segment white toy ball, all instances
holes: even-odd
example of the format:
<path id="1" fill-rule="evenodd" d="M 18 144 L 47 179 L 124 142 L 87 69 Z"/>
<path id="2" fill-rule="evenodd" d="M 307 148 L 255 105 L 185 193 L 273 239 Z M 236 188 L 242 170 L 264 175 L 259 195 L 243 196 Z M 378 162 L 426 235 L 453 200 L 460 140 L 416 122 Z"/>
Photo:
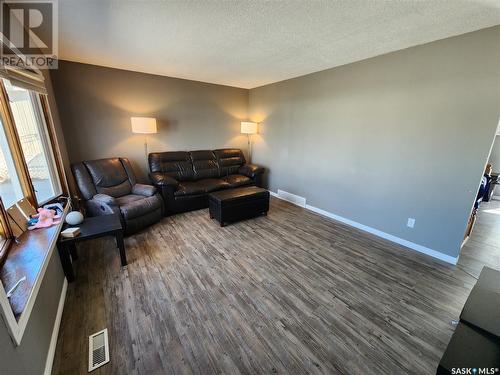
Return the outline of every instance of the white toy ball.
<path id="1" fill-rule="evenodd" d="M 67 224 L 72 225 L 77 225 L 84 221 L 84 216 L 78 211 L 72 211 L 67 214 L 65 220 Z"/>

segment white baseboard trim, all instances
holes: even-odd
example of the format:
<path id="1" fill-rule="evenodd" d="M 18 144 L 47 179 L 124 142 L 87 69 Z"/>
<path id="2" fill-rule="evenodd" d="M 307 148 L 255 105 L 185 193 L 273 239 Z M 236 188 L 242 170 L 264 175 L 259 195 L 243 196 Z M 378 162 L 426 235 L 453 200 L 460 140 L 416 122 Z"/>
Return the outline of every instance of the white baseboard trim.
<path id="1" fill-rule="evenodd" d="M 50 375 L 52 371 L 53 362 L 55 354 L 59 330 L 62 318 L 62 315 L 64 307 L 68 283 L 66 278 L 64 278 L 63 286 L 62 288 L 59 302 L 56 316 L 54 324 L 50 343 L 45 366 L 44 375 Z"/>
<path id="2" fill-rule="evenodd" d="M 280 189 L 278 189 L 277 193 L 277 197 L 284 200 L 304 208 L 306 207 L 306 198 Z"/>
<path id="3" fill-rule="evenodd" d="M 456 265 L 459 257 L 454 257 L 412 242 L 398 237 L 368 226 L 321 209 L 311 205 L 306 204 L 305 208 L 320 215 L 340 222 L 390 241 L 399 244 L 408 248 L 435 258 L 450 264 Z M 280 199 L 286 200 L 274 192 L 270 191 L 271 195 Z"/>

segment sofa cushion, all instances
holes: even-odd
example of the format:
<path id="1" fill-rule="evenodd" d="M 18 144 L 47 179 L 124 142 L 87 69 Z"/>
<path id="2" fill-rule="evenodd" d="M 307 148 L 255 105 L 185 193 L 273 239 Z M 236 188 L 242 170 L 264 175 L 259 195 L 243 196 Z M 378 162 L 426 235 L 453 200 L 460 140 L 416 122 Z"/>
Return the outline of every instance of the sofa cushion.
<path id="1" fill-rule="evenodd" d="M 88 170 L 96 189 L 97 193 L 104 194 L 114 197 L 119 197 L 130 193 L 132 187 L 129 180 L 129 177 L 120 159 L 118 158 L 110 158 L 108 159 L 103 159 L 83 162 Z"/>
<path id="2" fill-rule="evenodd" d="M 175 196 L 183 196 L 188 195 L 203 194 L 218 190 L 219 190 L 231 187 L 229 183 L 220 179 L 204 179 L 196 181 L 183 181 L 179 183 L 178 188 L 174 193 Z"/>
<path id="3" fill-rule="evenodd" d="M 130 219 L 142 216 L 147 214 L 161 207 L 162 202 L 157 195 L 149 196 L 148 197 L 137 195 L 132 194 L 124 196 L 115 199 L 120 209 L 120 211 L 125 219 Z"/>
<path id="4" fill-rule="evenodd" d="M 117 206 L 124 206 L 135 201 L 141 200 L 145 197 L 141 195 L 132 194 L 131 194 L 116 198 L 114 200 Z"/>
<path id="5" fill-rule="evenodd" d="M 219 177 L 227 176 L 233 174 L 237 174 L 240 167 L 245 163 L 245 159 L 241 150 L 239 149 L 218 149 L 214 151 L 219 167 Z"/>
<path id="6" fill-rule="evenodd" d="M 250 184 L 252 184 L 252 180 L 249 177 L 241 175 L 230 175 L 228 176 L 222 177 L 221 179 L 229 183 L 230 187 L 235 187 Z"/>
<path id="7" fill-rule="evenodd" d="M 197 180 L 209 178 L 215 178 L 219 176 L 219 170 L 215 154 L 209 150 L 204 150 L 200 151 L 194 151 L 190 152 L 191 160 L 193 164 L 194 176 L 194 180 Z"/>
<path id="8" fill-rule="evenodd" d="M 179 181 L 192 180 L 194 175 L 193 165 L 191 160 L 191 156 L 189 152 L 179 151 L 174 152 L 170 152 L 150 153 L 148 157 L 150 172 L 155 173 L 160 172 Z"/>

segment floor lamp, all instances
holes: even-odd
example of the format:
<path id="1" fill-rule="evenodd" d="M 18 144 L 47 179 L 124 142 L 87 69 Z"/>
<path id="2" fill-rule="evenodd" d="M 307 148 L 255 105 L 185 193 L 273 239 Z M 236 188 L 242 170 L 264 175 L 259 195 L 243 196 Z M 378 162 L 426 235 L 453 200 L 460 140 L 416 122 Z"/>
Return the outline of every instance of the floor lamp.
<path id="1" fill-rule="evenodd" d="M 145 151 L 146 159 L 148 158 L 147 134 L 153 134 L 157 133 L 157 126 L 155 118 L 145 117 L 131 117 L 132 132 L 138 134 L 145 134 L 145 138 L 144 147 Z"/>
<path id="2" fill-rule="evenodd" d="M 256 134 L 258 131 L 258 124 L 253 122 L 241 122 L 241 133 L 247 135 L 248 149 L 248 163 L 251 163 L 252 146 L 251 139 L 251 135 Z"/>

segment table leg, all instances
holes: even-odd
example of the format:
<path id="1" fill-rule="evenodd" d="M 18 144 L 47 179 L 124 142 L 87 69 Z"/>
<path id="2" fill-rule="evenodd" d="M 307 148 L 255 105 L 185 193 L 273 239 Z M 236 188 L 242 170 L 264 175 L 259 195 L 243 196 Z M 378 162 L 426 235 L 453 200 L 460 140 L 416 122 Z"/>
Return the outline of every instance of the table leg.
<path id="1" fill-rule="evenodd" d="M 121 264 L 122 266 L 126 266 L 127 265 L 127 261 L 126 256 L 124 243 L 123 236 L 123 232 L 121 231 L 119 232 L 117 232 L 115 236 L 116 240 L 117 247 L 119 248 L 120 256 L 121 260 Z"/>
<path id="2" fill-rule="evenodd" d="M 69 244 L 68 245 L 69 250 L 71 257 L 71 258 L 73 261 L 78 260 L 77 248 L 75 243 L 71 243 Z"/>
<path id="3" fill-rule="evenodd" d="M 73 282 L 75 278 L 75 276 L 68 249 L 66 245 L 62 244 L 58 244 L 57 246 L 62 266 L 64 272 L 68 282 Z"/>

